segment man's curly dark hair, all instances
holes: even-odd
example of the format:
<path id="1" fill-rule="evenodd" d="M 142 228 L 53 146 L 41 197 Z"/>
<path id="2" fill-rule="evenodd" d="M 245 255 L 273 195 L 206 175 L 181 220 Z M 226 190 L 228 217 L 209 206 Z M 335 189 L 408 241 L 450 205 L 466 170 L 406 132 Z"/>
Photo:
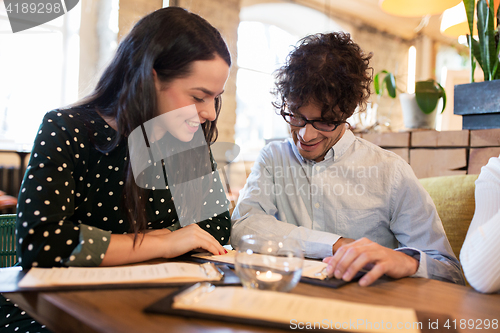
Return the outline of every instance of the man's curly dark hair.
<path id="1" fill-rule="evenodd" d="M 305 37 L 298 42 L 298 46 L 288 55 L 286 64 L 275 72 L 276 78 L 276 88 L 272 91 L 277 100 L 272 104 L 281 114 L 287 110 L 293 113 L 299 108 L 311 102 L 318 104 L 321 108 L 322 118 L 333 121 L 344 121 L 353 114 L 357 106 L 362 110 L 366 109 L 366 103 L 371 93 L 370 86 L 372 79 L 373 69 L 368 65 L 372 54 L 365 55 L 360 47 L 351 40 L 350 34 L 342 32 L 333 32 L 325 34 L 316 34 Z"/>

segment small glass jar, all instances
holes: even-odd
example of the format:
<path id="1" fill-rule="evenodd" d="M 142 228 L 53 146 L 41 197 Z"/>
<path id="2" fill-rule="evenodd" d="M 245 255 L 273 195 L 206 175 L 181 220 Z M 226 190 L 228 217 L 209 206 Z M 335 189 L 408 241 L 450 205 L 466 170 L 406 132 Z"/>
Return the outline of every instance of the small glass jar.
<path id="1" fill-rule="evenodd" d="M 259 237 L 252 235 L 248 235 L 241 238 L 236 250 L 235 261 L 235 266 L 236 272 L 245 288 L 288 292 L 296 286 L 301 277 L 303 261 L 303 254 L 298 242 L 292 238 L 272 236 L 264 237 Z"/>

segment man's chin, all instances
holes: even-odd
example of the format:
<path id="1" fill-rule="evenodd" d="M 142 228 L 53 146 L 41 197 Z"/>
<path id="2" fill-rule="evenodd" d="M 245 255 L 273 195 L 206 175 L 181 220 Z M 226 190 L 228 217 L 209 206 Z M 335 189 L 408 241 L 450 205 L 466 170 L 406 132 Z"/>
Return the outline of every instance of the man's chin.
<path id="1" fill-rule="evenodd" d="M 299 148 L 299 152 L 304 159 L 311 160 L 315 160 L 321 155 L 316 152 L 312 151 L 307 151 Z"/>

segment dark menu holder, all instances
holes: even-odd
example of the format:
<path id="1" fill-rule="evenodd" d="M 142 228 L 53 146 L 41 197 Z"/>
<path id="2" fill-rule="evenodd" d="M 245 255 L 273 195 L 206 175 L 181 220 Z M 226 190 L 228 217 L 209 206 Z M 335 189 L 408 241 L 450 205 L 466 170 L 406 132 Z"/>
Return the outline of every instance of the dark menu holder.
<path id="1" fill-rule="evenodd" d="M 338 288 L 350 283 L 359 281 L 360 278 L 366 274 L 367 273 L 363 271 L 359 271 L 351 280 L 352 281 L 345 281 L 341 279 L 337 279 L 334 277 L 322 280 L 306 277 L 301 277 L 301 278 L 300 282 L 324 287 L 334 288 Z"/>
<path id="2" fill-rule="evenodd" d="M 345 281 L 334 277 L 327 279 L 322 280 L 303 276 L 301 277 L 300 282 L 308 284 L 326 287 L 333 288 L 338 288 L 350 283 L 358 281 L 366 272 L 360 271 L 349 281 Z M 212 260 L 204 258 L 191 257 L 190 261 L 201 263 L 211 262 L 215 264 L 220 264 L 222 263 L 216 260 L 217 259 Z M 234 270 L 234 264 L 225 263 L 228 267 Z"/>
<path id="3" fill-rule="evenodd" d="M 290 324 L 242 317 L 236 316 L 220 315 L 192 310 L 177 309 L 173 308 L 174 298 L 176 296 L 192 286 L 192 285 L 185 286 L 145 308 L 143 312 L 177 316 L 207 320 L 248 325 L 287 330 L 293 330 Z M 444 325 L 449 319 L 449 323 L 453 320 L 449 315 L 429 312 L 416 311 L 418 321 L 422 324 L 421 333 L 458 333 L 458 331 L 452 327 L 444 327 Z M 322 328 L 317 329 L 307 329 L 307 331 L 317 332 L 326 330 Z M 439 326 L 433 326 L 430 324 L 438 322 Z M 342 330 L 333 330 L 336 332 L 347 332 Z"/>

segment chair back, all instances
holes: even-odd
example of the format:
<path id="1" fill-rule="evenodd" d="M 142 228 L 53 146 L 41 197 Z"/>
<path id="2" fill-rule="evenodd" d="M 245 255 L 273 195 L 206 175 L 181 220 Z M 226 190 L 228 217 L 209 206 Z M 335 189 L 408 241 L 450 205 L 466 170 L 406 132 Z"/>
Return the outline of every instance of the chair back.
<path id="1" fill-rule="evenodd" d="M 459 258 L 460 251 L 464 241 L 475 210 L 475 181 L 479 175 L 471 174 L 469 175 L 460 175 L 444 176 L 420 179 L 420 182 L 430 195 L 435 205 L 440 218 L 451 246 L 456 257 Z"/>
<path id="2" fill-rule="evenodd" d="M 15 228 L 16 220 L 16 214 L 4 214 L 0 216 L 0 268 L 13 266 L 17 263 L 16 246 Z"/>

